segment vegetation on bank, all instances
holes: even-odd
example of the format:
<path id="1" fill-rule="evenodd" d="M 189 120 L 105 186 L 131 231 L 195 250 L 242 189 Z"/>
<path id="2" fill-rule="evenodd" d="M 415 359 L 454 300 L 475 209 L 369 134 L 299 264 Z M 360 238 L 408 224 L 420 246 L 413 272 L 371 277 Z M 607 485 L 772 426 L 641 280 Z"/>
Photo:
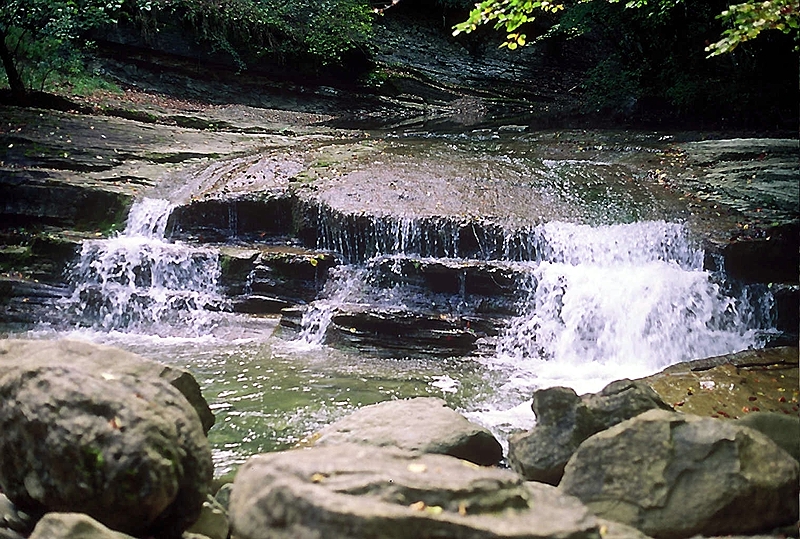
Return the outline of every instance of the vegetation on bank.
<path id="1" fill-rule="evenodd" d="M 729 6 L 729 0 L 543 0 L 445 0 L 426 2 L 414 0 L 316 0 L 7 0 L 0 8 L 0 48 L 6 83 L 17 102 L 23 102 L 31 90 L 81 94 L 111 86 L 86 61 L 94 55 L 92 39 L 99 40 L 122 28 L 137 35 L 143 44 L 154 44 L 164 35 L 177 35 L 217 58 L 222 58 L 241 71 L 262 65 L 291 66 L 291 72 L 309 75 L 338 67 L 351 81 L 353 71 L 368 70 L 375 46 L 374 24 L 400 4 L 406 12 L 431 17 L 431 5 L 459 24 L 442 26 L 442 34 L 472 34 L 458 37 L 483 46 L 503 46 L 513 50 L 528 45 L 546 43 L 550 54 L 559 55 L 565 48 L 579 47 L 591 61 L 582 86 L 586 112 L 623 112 L 643 104 L 658 113 L 690 115 L 720 108 L 721 112 L 759 117 L 786 116 L 786 102 L 771 97 L 796 90 L 800 36 L 800 0 L 751 0 Z M 502 35 L 478 31 L 483 26 L 503 30 Z"/>

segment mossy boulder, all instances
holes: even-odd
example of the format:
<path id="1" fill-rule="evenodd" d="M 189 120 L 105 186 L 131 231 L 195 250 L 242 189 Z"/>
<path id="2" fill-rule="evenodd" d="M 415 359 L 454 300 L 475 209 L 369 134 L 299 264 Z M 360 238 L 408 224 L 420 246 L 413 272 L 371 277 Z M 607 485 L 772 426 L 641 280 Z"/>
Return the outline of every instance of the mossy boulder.
<path id="1" fill-rule="evenodd" d="M 144 373 L 98 368 L 90 372 L 52 353 L 50 361 L 37 357 L 3 361 L 0 366 L 0 488 L 16 506 L 31 514 L 54 512 L 75 512 L 88 514 L 109 528 L 133 535 L 153 534 L 165 538 L 178 537 L 198 516 L 208 493 L 213 471 L 210 448 L 197 412 L 181 393 L 166 380 Z"/>

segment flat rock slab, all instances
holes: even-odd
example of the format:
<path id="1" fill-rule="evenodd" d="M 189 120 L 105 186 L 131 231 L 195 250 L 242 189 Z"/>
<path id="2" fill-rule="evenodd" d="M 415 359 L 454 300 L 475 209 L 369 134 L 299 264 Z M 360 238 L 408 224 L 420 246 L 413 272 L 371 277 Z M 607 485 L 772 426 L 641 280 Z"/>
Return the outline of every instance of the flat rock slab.
<path id="1" fill-rule="evenodd" d="M 679 411 L 704 416 L 735 418 L 758 412 L 773 412 L 797 416 L 799 408 L 798 369 L 798 347 L 781 347 L 758 350 L 750 350 L 728 355 L 676 364 L 659 373 L 642 379 L 656 391 L 663 400 Z"/>
<path id="2" fill-rule="evenodd" d="M 326 446 L 353 443 L 384 447 L 393 447 L 411 452 L 445 454 L 483 465 L 495 465 L 502 459 L 502 446 L 487 429 L 471 422 L 455 411 L 449 408 L 444 400 L 437 398 L 421 397 L 407 400 L 388 401 L 365 407 L 323 429 L 311 438 L 311 443 L 316 446 Z"/>
<path id="3" fill-rule="evenodd" d="M 230 506 L 233 535 L 239 539 L 314 538 L 339 539 L 380 538 L 384 539 L 493 537 L 582 539 L 600 538 L 600 523 L 576 499 L 561 494 L 551 486 L 525 482 L 510 471 L 493 468 L 483 468 L 456 458 L 440 455 L 416 455 L 394 449 L 347 444 L 259 455 L 251 458 L 240 470 L 235 480 Z"/>
<path id="4" fill-rule="evenodd" d="M 795 523 L 798 517 L 798 462 L 763 434 L 733 422 L 659 410 L 651 410 L 595 435 L 584 441 L 567 464 L 559 489 L 580 499 L 598 516 L 625 523 L 659 539 L 675 539 L 703 535 L 767 533 L 779 526 Z"/>

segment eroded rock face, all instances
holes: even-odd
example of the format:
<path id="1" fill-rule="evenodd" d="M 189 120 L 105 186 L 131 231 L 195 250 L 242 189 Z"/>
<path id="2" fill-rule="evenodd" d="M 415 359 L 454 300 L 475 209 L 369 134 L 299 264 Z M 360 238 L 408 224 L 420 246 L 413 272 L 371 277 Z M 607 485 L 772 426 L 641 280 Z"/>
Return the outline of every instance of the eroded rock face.
<path id="1" fill-rule="evenodd" d="M 356 539 L 360 538 L 405 539 L 413 537 L 460 538 L 489 537 L 587 539 L 600 537 L 598 521 L 574 498 L 563 495 L 551 486 L 525 482 L 512 472 L 494 468 L 483 468 L 453 457 L 438 455 L 416 455 L 394 449 L 346 444 L 260 455 L 251 458 L 240 470 L 234 483 L 230 511 L 234 536 L 240 539 L 293 538 Z"/>
<path id="2" fill-rule="evenodd" d="M 502 458 L 502 446 L 488 430 L 471 422 L 447 406 L 444 399 L 421 397 L 407 400 L 388 401 L 365 407 L 323 429 L 313 437 L 313 445 L 320 446 L 354 443 L 385 447 L 394 447 L 411 452 L 445 454 L 483 465 L 496 465 Z"/>
<path id="3" fill-rule="evenodd" d="M 798 463 L 763 434 L 732 422 L 658 410 L 652 410 L 597 434 L 583 442 L 568 463 L 559 489 L 580 499 L 598 516 L 629 524 L 654 537 L 668 539 L 705 535 L 748 534 L 765 532 L 798 519 Z"/>
<path id="4" fill-rule="evenodd" d="M 196 411 L 178 390 L 165 380 L 146 374 L 98 368 L 91 373 L 55 354 L 49 363 L 44 357 L 4 362 L 0 385 L 0 488 L 15 505 L 31 513 L 62 512 L 86 513 L 112 529 L 131 534 L 153 533 L 163 537 L 176 537 L 197 518 L 207 494 L 213 471 L 210 448 Z"/>
<path id="5" fill-rule="evenodd" d="M 537 419 L 537 424 L 532 430 L 511 436 L 509 440 L 509 464 L 526 479 L 557 485 L 562 477 L 565 465 L 578 446 L 591 435 L 649 410 L 657 408 L 671 410 L 650 387 L 643 383 L 625 379 L 613 382 L 596 394 L 589 394 L 579 397 L 571 388 L 557 387 L 536 391 L 533 397 L 532 407 Z"/>
<path id="6" fill-rule="evenodd" d="M 476 349 L 477 333 L 471 329 L 469 318 L 441 313 L 423 313 L 402 309 L 367 309 L 359 305 L 336 308 L 326 335 L 326 342 L 343 343 L 364 350 L 398 350 L 443 356 L 464 355 Z"/>

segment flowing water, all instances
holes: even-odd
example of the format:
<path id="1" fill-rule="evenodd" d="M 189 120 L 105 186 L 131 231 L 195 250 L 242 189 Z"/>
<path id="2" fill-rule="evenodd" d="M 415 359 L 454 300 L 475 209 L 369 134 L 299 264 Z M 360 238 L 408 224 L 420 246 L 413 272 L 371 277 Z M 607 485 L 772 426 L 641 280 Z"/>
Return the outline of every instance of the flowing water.
<path id="1" fill-rule="evenodd" d="M 207 309 L 223 302 L 216 289 L 219 275 L 218 253 L 212 249 L 192 247 L 179 243 L 168 242 L 165 238 L 165 229 L 172 207 L 168 200 L 146 198 L 133 205 L 124 233 L 109 239 L 84 242 L 78 263 L 71 274 L 74 291 L 68 304 L 81 323 L 102 331 L 121 330 L 127 332 L 169 336 L 176 330 L 197 335 L 207 334 L 215 322 Z"/>
<path id="2" fill-rule="evenodd" d="M 318 299 L 304 311 L 299 332 L 280 328 L 276 317 L 235 315 L 219 289 L 220 267 L 217 247 L 170 241 L 164 233 L 173 204 L 163 199 L 143 199 L 133 206 L 124 232 L 110 239 L 87 241 L 71 276 L 74 292 L 63 307 L 66 318 L 77 321 L 71 330 L 34 331 L 37 337 L 71 336 L 119 346 L 189 370 L 196 376 L 218 419 L 210 434 L 218 474 L 227 473 L 254 453 L 290 447 L 306 435 L 358 407 L 389 399 L 429 395 L 445 397 L 449 404 L 504 437 L 512 430 L 531 426 L 534 420 L 529 404 L 533 389 L 566 384 L 580 393 L 599 390 L 611 380 L 648 375 L 678 361 L 721 354 L 761 345 L 770 326 L 770 296 L 727 284 L 723 276 L 703 269 L 704 252 L 691 242 L 684 224 L 660 220 L 616 220 L 613 215 L 630 215 L 609 204 L 602 224 L 580 224 L 558 221 L 509 227 L 482 224 L 465 235 L 462 223 L 426 217 L 347 218 L 319 205 L 318 247 L 336 252 L 349 263 L 336 267 Z M 324 344 L 334 312 L 344 307 L 428 312 L 441 317 L 489 312 L 497 299 L 479 297 L 467 289 L 467 269 L 478 264 L 514 276 L 513 313 L 502 317 L 499 331 L 478 341 L 476 352 L 462 356 L 390 353 Z M 385 278 L 404 267 L 418 268 L 427 264 L 464 268 L 454 289 L 446 293 L 421 289 L 419 283 Z M 553 190 L 591 165 L 608 170 L 607 163 L 544 161 L 542 175 L 551 174 Z M 602 195 L 590 202 L 602 214 Z M 494 226 L 493 241 L 485 232 Z M 615 168 L 611 182 L 620 181 Z"/>

